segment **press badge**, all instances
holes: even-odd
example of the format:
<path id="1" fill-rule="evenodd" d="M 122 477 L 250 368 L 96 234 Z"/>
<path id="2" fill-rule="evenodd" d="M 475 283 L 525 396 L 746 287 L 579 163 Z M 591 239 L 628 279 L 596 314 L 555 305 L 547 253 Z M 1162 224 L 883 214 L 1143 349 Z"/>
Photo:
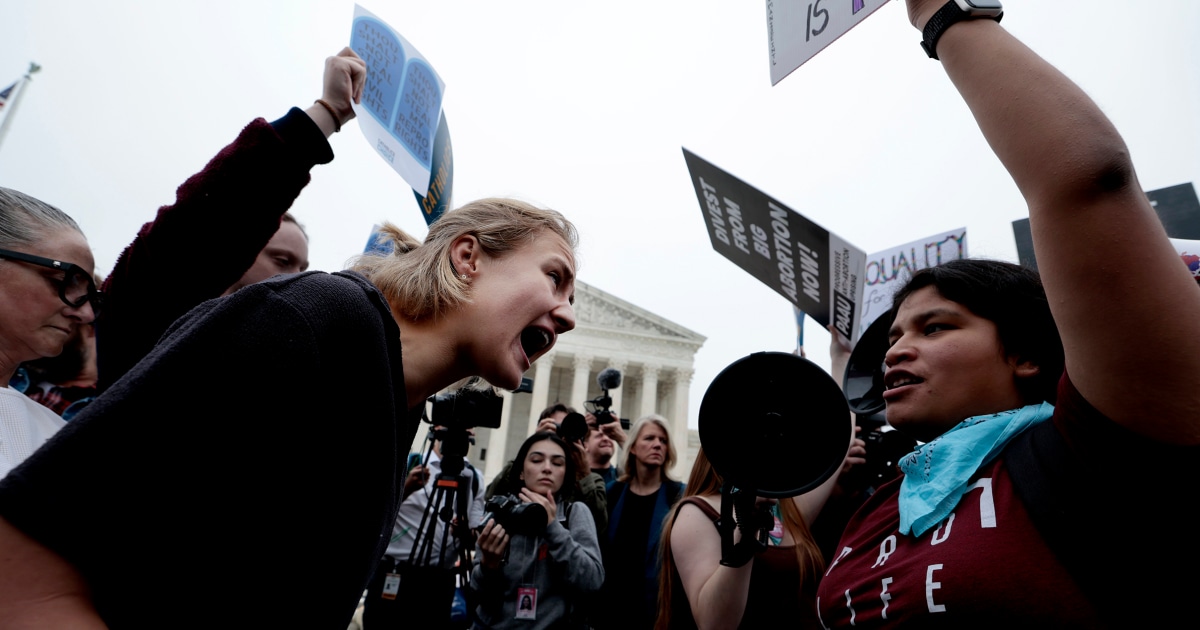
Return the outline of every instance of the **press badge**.
<path id="1" fill-rule="evenodd" d="M 401 580 L 401 576 L 396 573 L 388 573 L 385 578 L 381 595 L 382 599 L 394 600 L 397 596 Z"/>
<path id="2" fill-rule="evenodd" d="M 536 619 L 537 591 L 536 587 L 519 587 L 517 590 L 517 607 L 515 617 L 517 619 L 523 619 L 532 620 Z"/>

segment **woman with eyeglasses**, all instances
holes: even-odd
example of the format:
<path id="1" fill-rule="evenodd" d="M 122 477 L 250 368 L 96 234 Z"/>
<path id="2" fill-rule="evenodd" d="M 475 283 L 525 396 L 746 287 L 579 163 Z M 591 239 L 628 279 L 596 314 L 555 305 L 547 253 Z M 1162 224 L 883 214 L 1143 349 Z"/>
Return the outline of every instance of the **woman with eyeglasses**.
<path id="1" fill-rule="evenodd" d="M 448 212 L 430 227 L 423 243 L 389 224 L 383 231 L 392 253 L 364 255 L 340 273 L 308 272 L 278 276 L 202 303 L 172 324 L 150 353 L 0 483 L 0 627 L 101 628 L 139 627 L 214 628 L 237 619 L 244 626 L 291 628 L 346 628 L 390 540 L 402 494 L 405 461 L 427 398 L 475 375 L 498 387 L 516 389 L 533 362 L 551 350 L 558 336 L 574 328 L 575 228 L 561 213 L 510 199 L 481 199 Z M 366 89 L 366 64 L 348 49 L 326 61 L 325 104 L 297 113 L 298 122 L 319 126 L 325 137 L 355 116 L 351 105 Z M 154 290 L 154 299 L 174 301 L 189 278 L 183 266 Z M 285 148 L 274 156 L 300 180 L 313 165 Z M 270 184 L 248 177 L 235 193 L 254 195 Z M 82 265 L 72 251 L 48 248 L 38 252 Z M 93 314 L 81 301 L 83 322 Z"/>
<path id="2" fill-rule="evenodd" d="M 45 442 L 65 424 L 58 415 L 7 385 L 22 362 L 58 355 L 77 328 L 94 320 L 99 304 L 99 295 L 91 277 L 94 261 L 89 245 L 76 222 L 60 210 L 22 193 L 0 187 L 0 477 L 4 476 Z"/>

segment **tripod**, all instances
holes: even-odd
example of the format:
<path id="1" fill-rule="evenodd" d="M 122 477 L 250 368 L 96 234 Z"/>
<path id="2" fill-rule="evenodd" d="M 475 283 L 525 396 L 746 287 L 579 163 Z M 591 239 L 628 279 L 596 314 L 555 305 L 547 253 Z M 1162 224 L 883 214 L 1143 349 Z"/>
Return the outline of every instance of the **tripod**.
<path id="1" fill-rule="evenodd" d="M 468 517 L 469 493 L 474 479 L 473 475 L 464 474 L 465 458 L 471 439 L 466 430 L 439 428 L 433 430 L 431 442 L 424 461 L 428 461 L 434 442 L 441 441 L 441 470 L 434 480 L 433 492 L 423 514 L 414 539 L 409 561 L 414 566 L 448 569 L 454 569 L 455 563 L 447 564 L 446 549 L 453 540 L 464 543 L 470 540 Z M 457 565 L 464 570 L 469 566 L 467 544 L 458 544 Z M 436 549 L 438 558 L 432 558 Z"/>

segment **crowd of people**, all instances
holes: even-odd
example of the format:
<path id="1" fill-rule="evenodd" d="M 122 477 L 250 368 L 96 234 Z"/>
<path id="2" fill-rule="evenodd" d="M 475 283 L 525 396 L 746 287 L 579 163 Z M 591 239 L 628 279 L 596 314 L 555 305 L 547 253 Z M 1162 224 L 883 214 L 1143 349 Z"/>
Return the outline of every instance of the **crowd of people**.
<path id="1" fill-rule="evenodd" d="M 333 159 L 329 138 L 354 116 L 368 69 L 350 48 L 327 59 L 320 99 L 273 122 L 255 119 L 138 232 L 99 289 L 89 242 L 69 214 L 20 192 L 0 187 L 0 581 L 0 628 L 213 627 L 226 625 L 344 629 L 361 604 L 364 627 L 588 628 L 879 627 L 1111 627 L 1184 625 L 1195 580 L 1189 577 L 1200 446 L 1200 319 L 1200 291 L 1169 242 L 1140 185 L 1121 135 L 1083 91 L 1000 26 L 998 4 L 907 0 L 908 14 L 1027 201 L 1040 273 L 998 260 L 961 260 L 918 271 L 894 297 L 882 366 L 887 423 L 919 444 L 900 461 L 895 479 L 856 496 L 854 510 L 824 510 L 841 489 L 839 473 L 797 497 L 756 499 L 759 530 L 722 523 L 725 477 L 700 450 L 684 484 L 671 476 L 677 459 L 666 418 L 651 414 L 626 427 L 552 405 L 500 475 L 486 484 L 468 459 L 461 431 L 439 425 L 425 448 L 408 458 L 428 397 L 479 383 L 515 390 L 532 364 L 574 327 L 575 227 L 562 213 L 496 197 L 467 203 L 433 223 L 423 243 L 390 224 L 382 229 L 392 251 L 363 255 L 337 273 L 307 271 L 308 234 L 287 212 L 317 166 Z M 254 376 L 252 397 L 203 384 L 232 366 Z M 175 257 L 219 240 L 225 254 L 181 277 Z M 725 531 L 763 541 L 753 557 L 731 562 Z M 868 455 L 850 426 L 842 473 Z M 355 365 L 354 392 L 328 386 L 325 376 Z M 1119 265 L 1098 268 L 1091 251 L 1103 248 Z M 835 377 L 849 349 L 832 344 Z"/>

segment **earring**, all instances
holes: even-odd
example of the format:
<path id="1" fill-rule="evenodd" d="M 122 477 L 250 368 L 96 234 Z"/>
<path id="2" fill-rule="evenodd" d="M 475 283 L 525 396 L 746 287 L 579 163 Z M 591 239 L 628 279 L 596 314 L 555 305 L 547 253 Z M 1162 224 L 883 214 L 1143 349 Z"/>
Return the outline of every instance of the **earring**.
<path id="1" fill-rule="evenodd" d="M 460 279 L 464 281 L 468 280 L 469 279 L 468 275 L 464 273 L 460 275 Z"/>

